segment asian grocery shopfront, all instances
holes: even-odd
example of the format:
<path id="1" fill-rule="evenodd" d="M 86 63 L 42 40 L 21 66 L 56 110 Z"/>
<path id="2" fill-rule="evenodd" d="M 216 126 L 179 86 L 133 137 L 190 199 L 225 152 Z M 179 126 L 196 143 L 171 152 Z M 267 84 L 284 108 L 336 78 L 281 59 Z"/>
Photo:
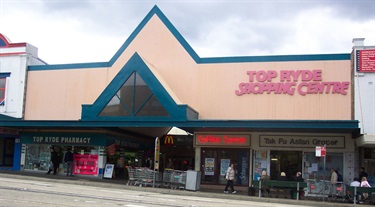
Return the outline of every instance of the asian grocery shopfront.
<path id="1" fill-rule="evenodd" d="M 247 186 L 251 184 L 251 180 L 255 180 L 259 179 L 262 171 L 266 170 L 273 180 L 278 179 L 281 172 L 285 172 L 288 179 L 292 180 L 297 172 L 302 172 L 304 178 L 308 180 L 320 180 L 329 179 L 329 170 L 333 168 L 336 169 L 348 179 L 353 176 L 354 164 L 354 141 L 351 134 L 317 133 L 308 133 L 282 132 L 278 133 L 262 132 L 237 133 L 229 132 L 203 132 L 195 134 L 194 145 L 196 152 L 195 158 L 202 174 L 202 183 L 209 184 L 226 184 L 224 176 L 229 163 L 233 163 L 237 171 L 235 180 L 235 184 L 241 186 Z M 322 146 L 327 145 L 326 172 L 324 172 L 323 159 L 315 156 L 316 146 Z"/>

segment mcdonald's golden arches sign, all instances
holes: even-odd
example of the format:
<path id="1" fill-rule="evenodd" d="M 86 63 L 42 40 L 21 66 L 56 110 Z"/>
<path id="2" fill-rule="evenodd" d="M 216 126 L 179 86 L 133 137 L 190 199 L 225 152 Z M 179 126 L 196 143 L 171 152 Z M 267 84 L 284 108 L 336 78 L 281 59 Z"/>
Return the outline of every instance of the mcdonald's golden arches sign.
<path id="1" fill-rule="evenodd" d="M 174 137 L 171 135 L 165 135 L 164 138 L 164 143 L 163 141 L 164 145 L 174 145 Z"/>

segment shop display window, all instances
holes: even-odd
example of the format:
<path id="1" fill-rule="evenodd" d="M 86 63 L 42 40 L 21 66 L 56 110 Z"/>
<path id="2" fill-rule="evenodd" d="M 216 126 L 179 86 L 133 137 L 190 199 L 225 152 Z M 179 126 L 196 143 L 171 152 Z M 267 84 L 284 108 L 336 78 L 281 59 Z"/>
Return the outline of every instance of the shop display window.
<path id="1" fill-rule="evenodd" d="M 24 168 L 30 170 L 38 170 L 47 171 L 50 158 L 50 146 L 48 145 L 27 145 L 26 150 L 25 164 Z"/>
<path id="2" fill-rule="evenodd" d="M 98 146 L 56 146 L 55 144 L 54 148 L 58 155 L 59 165 L 59 170 L 58 168 L 59 173 L 66 173 L 66 168 L 63 161 L 65 153 L 69 147 L 75 155 L 85 156 L 87 157 L 80 157 L 79 162 L 75 160 L 77 164 L 82 168 L 87 168 L 87 166 L 94 169 L 89 173 L 97 174 Z M 31 144 L 26 146 L 25 166 L 24 167 L 25 170 L 33 170 L 48 171 L 49 162 L 50 158 L 50 145 L 35 145 Z M 80 170 L 79 173 L 83 173 L 83 170 Z M 94 157 L 90 156 L 94 154 Z M 75 156 L 77 160 L 77 156 Z"/>
<path id="3" fill-rule="evenodd" d="M 305 152 L 304 155 L 304 165 L 303 176 L 305 179 L 317 181 L 324 180 L 330 180 L 331 169 L 336 169 L 342 176 L 343 174 L 343 153 L 328 153 L 326 156 L 326 168 L 324 171 L 324 157 L 316 157 L 315 152 Z"/>

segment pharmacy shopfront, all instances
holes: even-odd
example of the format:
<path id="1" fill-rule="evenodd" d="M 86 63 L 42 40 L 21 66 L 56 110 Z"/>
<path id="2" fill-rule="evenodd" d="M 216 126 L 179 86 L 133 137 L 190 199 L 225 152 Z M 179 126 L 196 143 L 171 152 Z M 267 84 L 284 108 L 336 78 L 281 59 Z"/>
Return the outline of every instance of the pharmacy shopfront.
<path id="1" fill-rule="evenodd" d="M 59 167 L 59 172 L 62 173 L 65 169 L 63 160 L 65 152 L 69 149 L 71 149 L 74 155 L 73 170 L 73 174 L 78 175 L 98 176 L 104 167 L 106 159 L 106 155 L 104 154 L 104 150 L 107 143 L 106 135 L 102 134 L 86 133 L 23 133 L 21 140 L 22 145 L 21 160 L 21 166 L 23 166 L 24 170 L 41 171 L 47 171 L 50 158 L 50 147 L 54 147 L 58 155 Z"/>

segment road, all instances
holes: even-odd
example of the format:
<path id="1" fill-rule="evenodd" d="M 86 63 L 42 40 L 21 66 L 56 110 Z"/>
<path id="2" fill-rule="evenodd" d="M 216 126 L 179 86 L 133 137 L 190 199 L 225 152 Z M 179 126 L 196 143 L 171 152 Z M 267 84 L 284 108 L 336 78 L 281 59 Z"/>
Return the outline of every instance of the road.
<path id="1" fill-rule="evenodd" d="M 180 195 L 172 195 L 158 192 L 140 191 L 134 191 L 126 189 L 115 189 L 108 187 L 99 187 L 82 185 L 67 183 L 57 183 L 52 181 L 54 179 L 42 181 L 0 177 L 0 206 L 5 207 L 29 207 L 33 206 L 38 207 L 49 206 L 69 207 L 78 206 L 82 207 L 111 206 L 138 207 L 154 207 L 158 206 L 175 207 L 219 207 L 223 206 L 238 207 L 249 206 L 264 207 L 303 206 L 301 205 L 284 204 L 250 201 L 233 199 L 215 198 Z"/>

